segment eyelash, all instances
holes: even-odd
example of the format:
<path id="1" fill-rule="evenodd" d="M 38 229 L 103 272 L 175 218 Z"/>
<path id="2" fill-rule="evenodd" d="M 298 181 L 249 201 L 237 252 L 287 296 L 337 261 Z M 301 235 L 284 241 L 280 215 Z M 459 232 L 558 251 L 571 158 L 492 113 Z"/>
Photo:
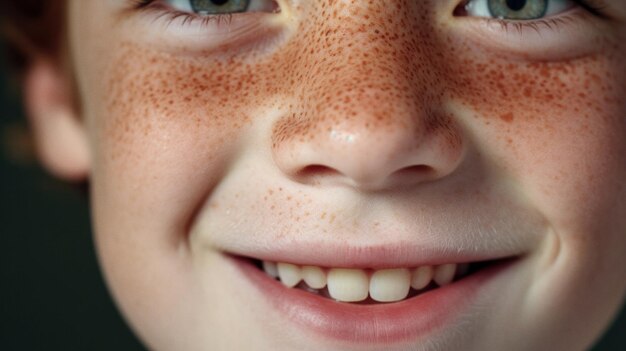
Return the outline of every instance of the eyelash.
<path id="1" fill-rule="evenodd" d="M 481 18 L 489 24 L 494 24 L 498 25 L 506 32 L 512 29 L 521 34 L 526 30 L 530 29 L 538 32 L 541 27 L 551 30 L 560 30 L 562 26 L 573 23 L 582 19 L 587 19 L 591 16 L 595 16 L 603 18 L 607 16 L 604 15 L 607 5 L 605 0 L 572 0 L 579 6 L 586 10 L 585 12 L 580 12 L 573 14 L 568 14 L 533 20 L 510 20 L 495 18 Z M 455 16 L 465 16 L 465 6 L 472 0 L 463 0 L 458 6 L 455 12 Z"/>
<path id="2" fill-rule="evenodd" d="M 204 16 L 177 10 L 165 5 L 158 0 L 132 0 L 134 10 L 156 12 L 160 15 L 156 19 L 166 17 L 168 26 L 174 21 L 182 18 L 182 25 L 189 25 L 198 21 L 200 25 L 204 27 L 214 23 L 218 25 L 223 24 L 227 25 L 231 23 L 233 14 L 219 14 Z M 505 31 L 508 31 L 511 27 L 521 32 L 525 29 L 539 30 L 540 26 L 552 30 L 559 29 L 560 26 L 574 21 L 580 19 L 581 13 L 576 16 L 572 15 L 556 16 L 552 18 L 524 21 L 513 21 L 494 18 L 487 18 L 487 22 L 500 24 Z M 607 6 L 606 0 L 573 0 L 580 6 L 588 11 L 582 16 L 590 14 L 603 17 Z M 463 0 L 457 8 L 463 11 L 465 6 L 471 0 Z"/>
<path id="3" fill-rule="evenodd" d="M 214 23 L 218 25 L 223 24 L 227 25 L 231 23 L 233 14 L 218 14 L 203 16 L 192 13 L 177 10 L 170 7 L 159 2 L 159 0 L 133 0 L 133 9 L 139 11 L 144 11 L 155 12 L 160 15 L 155 20 L 162 18 L 166 18 L 168 25 L 178 19 L 182 19 L 182 25 L 189 25 L 198 21 L 204 27 Z"/>

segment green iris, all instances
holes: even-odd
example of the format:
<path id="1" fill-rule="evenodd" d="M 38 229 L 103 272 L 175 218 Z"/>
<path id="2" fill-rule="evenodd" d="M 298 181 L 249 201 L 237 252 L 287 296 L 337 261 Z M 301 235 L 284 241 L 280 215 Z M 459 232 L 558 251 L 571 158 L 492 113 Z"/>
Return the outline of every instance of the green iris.
<path id="1" fill-rule="evenodd" d="M 233 13 L 242 12 L 246 11 L 249 5 L 250 0 L 190 0 L 191 6 L 194 12 L 200 14 L 204 15 L 219 14 L 226 14 Z"/>
<path id="2" fill-rule="evenodd" d="M 497 18 L 511 20 L 532 20 L 544 17 L 548 8 L 548 0 L 488 0 L 488 5 L 491 15 Z"/>

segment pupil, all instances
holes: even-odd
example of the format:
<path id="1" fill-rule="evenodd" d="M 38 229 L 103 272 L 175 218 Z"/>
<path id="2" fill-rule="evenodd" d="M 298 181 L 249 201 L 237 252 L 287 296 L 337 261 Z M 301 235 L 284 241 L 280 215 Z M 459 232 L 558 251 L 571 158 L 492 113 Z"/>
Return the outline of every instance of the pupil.
<path id="1" fill-rule="evenodd" d="M 518 11 L 522 9 L 526 6 L 527 0 L 506 0 L 506 3 L 509 8 L 514 11 Z"/>
<path id="2" fill-rule="evenodd" d="M 223 5 L 229 1 L 230 0 L 211 0 L 211 4 L 212 3 L 219 6 Z"/>

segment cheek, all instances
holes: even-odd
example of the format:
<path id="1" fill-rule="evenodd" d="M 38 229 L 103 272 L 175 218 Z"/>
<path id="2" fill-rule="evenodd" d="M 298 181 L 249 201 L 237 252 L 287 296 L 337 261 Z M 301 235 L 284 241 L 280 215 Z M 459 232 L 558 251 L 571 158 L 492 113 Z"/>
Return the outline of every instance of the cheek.
<path id="1" fill-rule="evenodd" d="M 464 48 L 449 57 L 463 57 L 452 64 L 447 72 L 452 83 L 448 89 L 473 112 L 476 117 L 486 124 L 503 122 L 505 127 L 497 126 L 502 131 L 512 131 L 516 133 L 533 130 L 564 129 L 574 126 L 587 128 L 590 123 L 607 124 L 616 122 L 610 120 L 615 109 L 624 109 L 623 100 L 625 92 L 626 66 L 624 62 L 626 52 L 617 45 L 607 42 L 601 52 L 591 55 L 565 61 L 549 61 L 527 62 L 519 58 L 515 59 L 500 58 L 495 55 L 486 55 L 471 48 Z"/>
<path id="2" fill-rule="evenodd" d="M 99 140 L 96 165 L 111 171 L 108 176 L 130 186 L 134 183 L 133 189 L 148 189 L 160 182 L 171 182 L 160 186 L 171 187 L 182 182 L 191 182 L 205 190 L 211 182 L 215 183 L 242 140 L 244 134 L 260 116 L 276 106 L 275 87 L 280 80 L 272 70 L 261 65 L 253 65 L 239 62 L 198 57 L 180 57 L 128 44 L 121 44 L 102 75 L 108 79 L 101 83 L 100 94 L 102 102 L 96 121 L 95 131 Z"/>
<path id="3" fill-rule="evenodd" d="M 551 177 L 562 184 L 581 177 L 586 181 L 602 176 L 607 167 L 623 164 L 626 139 L 626 105 L 623 100 L 626 95 L 626 53 L 607 48 L 606 53 L 565 62 L 513 63 L 508 60 L 469 58 L 463 61 L 453 73 L 453 84 L 449 90 L 473 116 L 471 123 L 490 134 L 490 147 L 502 147 L 502 151 L 495 154 L 507 155 L 505 162 L 522 174 L 533 177 Z M 557 175 L 551 164 L 560 170 Z"/>
<path id="4" fill-rule="evenodd" d="M 626 177 L 626 85 L 626 51 L 607 45 L 604 53 L 565 62 L 519 63 L 511 64 L 508 60 L 472 58 L 465 59 L 454 73 L 455 84 L 451 90 L 473 116 L 470 121 L 477 135 L 488 137 L 475 140 L 482 153 L 496 160 L 533 207 L 544 213 L 554 227 L 574 250 L 589 251 L 596 245 L 602 245 L 604 252 L 613 252 L 615 247 L 624 248 L 626 237 L 616 229 L 626 226 L 622 218 L 626 208 L 626 190 L 623 184 Z"/>
<path id="5" fill-rule="evenodd" d="M 208 150 L 218 151 L 234 138 L 234 133 L 250 119 L 253 93 L 252 88 L 256 83 L 253 76 L 248 74 L 246 67 L 233 71 L 231 67 L 221 62 L 202 62 L 198 60 L 183 59 L 123 44 L 119 56 L 111 62 L 110 71 L 104 75 L 110 78 L 104 89 L 106 117 L 101 119 L 103 140 L 116 150 L 110 150 L 110 159 L 123 157 L 134 163 L 133 149 L 142 149 L 142 145 L 151 145 L 152 140 L 157 141 L 159 145 L 174 145 L 174 151 L 180 151 L 180 144 L 192 146 L 195 151 Z M 136 156 L 147 155 L 138 151 Z"/>
<path id="6" fill-rule="evenodd" d="M 551 230 L 545 243 L 542 259 L 537 267 L 537 278 L 533 285 L 537 294 L 533 307 L 549 326 L 559 325 L 578 318 L 581 311 L 588 311 L 589 325 L 601 325 L 603 319 L 614 311 L 624 289 L 626 238 L 626 183 L 626 48 L 618 49 L 608 46 L 601 54 L 565 62 L 515 63 L 502 59 L 488 59 L 475 55 L 458 63 L 450 70 L 451 94 L 469 112 L 468 127 L 476 137 L 474 141 L 482 156 L 500 167 L 507 181 L 505 186 L 546 218 Z M 594 286 L 605 286 L 607 281 L 620 281 L 608 289 L 588 289 Z M 545 311 L 562 311 L 548 316 Z"/>
<path id="7" fill-rule="evenodd" d="M 106 232 L 129 232 L 145 233 L 133 237 L 140 243 L 145 235 L 159 236 L 167 243 L 176 243 L 185 238 L 187 227 L 197 207 L 219 182 L 238 147 L 249 123 L 256 114 L 258 106 L 267 102 L 259 92 L 264 86 L 251 72 L 252 67 L 200 59 L 182 58 L 123 43 L 115 51 L 100 75 L 106 80 L 98 81 L 89 89 L 95 147 L 92 181 L 96 198 L 95 209 L 97 218 Z"/>

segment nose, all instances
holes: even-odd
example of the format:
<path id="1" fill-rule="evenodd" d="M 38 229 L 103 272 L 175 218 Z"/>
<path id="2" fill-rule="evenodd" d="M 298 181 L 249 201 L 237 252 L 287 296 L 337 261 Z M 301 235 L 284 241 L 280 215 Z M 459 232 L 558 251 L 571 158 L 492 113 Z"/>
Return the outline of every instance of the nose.
<path id="1" fill-rule="evenodd" d="M 442 97 L 445 93 L 433 54 L 423 49 L 428 39 L 415 34 L 401 35 L 406 28 L 393 27 L 385 29 L 407 39 L 393 41 L 364 34 L 345 36 L 354 20 L 340 28 L 328 28 L 324 41 L 312 41 L 323 44 L 310 50 L 308 55 L 293 64 L 294 69 L 303 73 L 292 93 L 293 102 L 288 112 L 274 123 L 272 131 L 272 151 L 277 167 L 291 179 L 302 184 L 317 185 L 341 185 L 369 191 L 415 186 L 440 179 L 454 172 L 461 162 L 464 145 L 462 135 Z M 384 32 L 380 26 L 357 23 L 361 27 Z M 380 23 L 388 23 L 372 17 L 367 17 Z M 346 36 L 351 41 L 351 45 L 345 45 Z M 341 37 L 333 38 L 334 33 Z"/>
<path id="2" fill-rule="evenodd" d="M 372 122 L 368 111 L 363 111 L 363 115 L 357 115 L 349 123 L 337 121 L 333 123 L 305 126 L 295 127 L 315 129 L 300 137 L 289 138 L 281 134 L 288 133 L 289 126 L 275 129 L 276 140 L 273 144 L 274 158 L 280 170 L 290 178 L 300 183 L 314 185 L 345 185 L 364 190 L 374 191 L 389 188 L 405 187 L 442 178 L 452 173 L 457 167 L 462 157 L 462 142 L 459 136 L 448 131 L 437 131 L 433 128 L 409 119 L 410 114 L 402 116 L 386 116 L 387 120 L 376 123 Z"/>

